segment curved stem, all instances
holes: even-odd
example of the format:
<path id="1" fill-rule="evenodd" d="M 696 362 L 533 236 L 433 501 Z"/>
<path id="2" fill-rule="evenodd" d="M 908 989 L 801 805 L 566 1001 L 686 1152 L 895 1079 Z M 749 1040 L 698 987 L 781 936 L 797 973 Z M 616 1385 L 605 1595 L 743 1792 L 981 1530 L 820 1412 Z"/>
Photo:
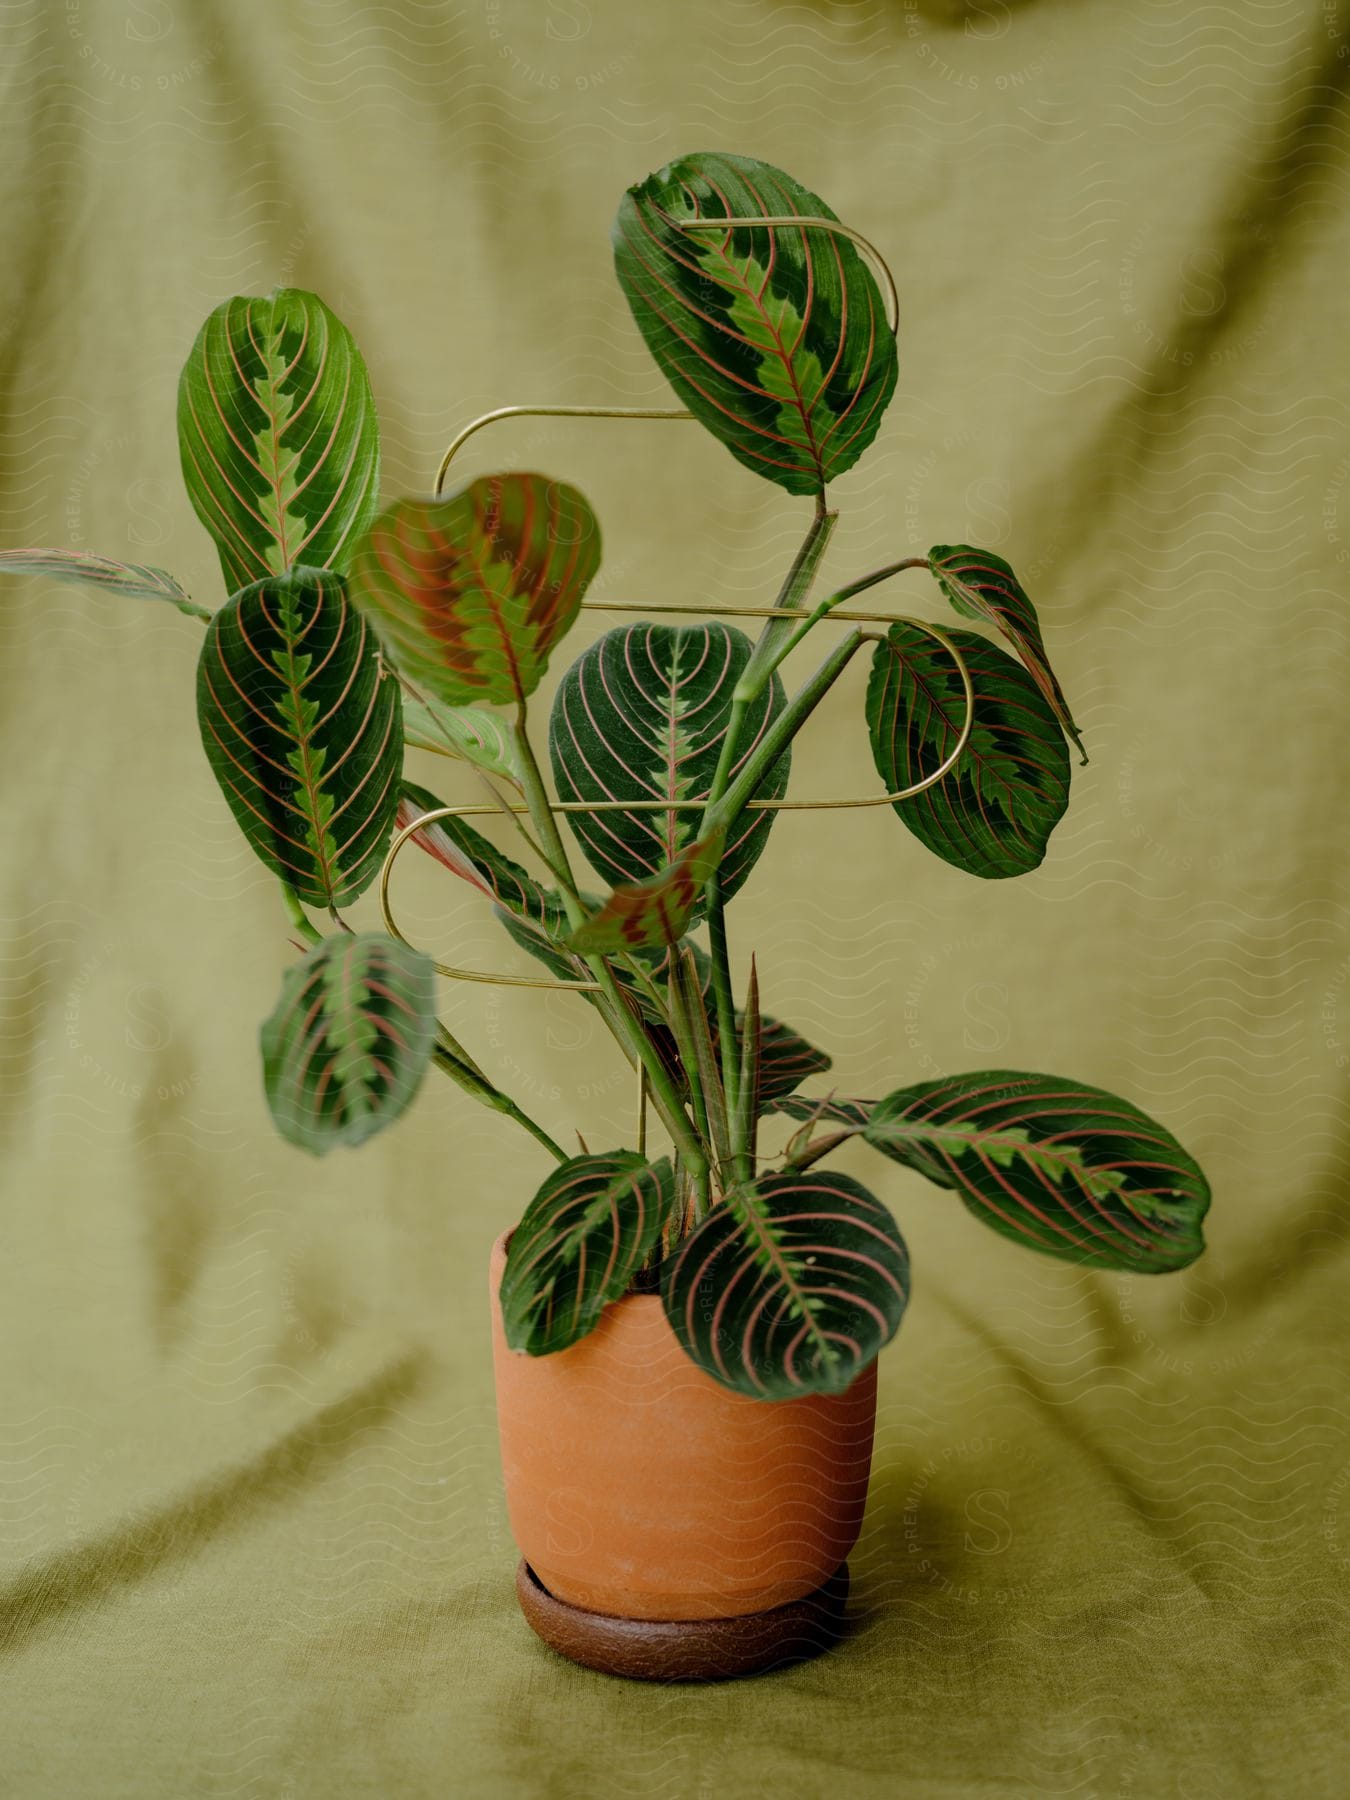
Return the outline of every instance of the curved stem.
<path id="1" fill-rule="evenodd" d="M 307 942 L 313 944 L 321 942 L 323 935 L 313 924 L 304 911 L 298 896 L 290 884 L 283 880 L 280 884 L 287 910 L 293 924 Z"/>

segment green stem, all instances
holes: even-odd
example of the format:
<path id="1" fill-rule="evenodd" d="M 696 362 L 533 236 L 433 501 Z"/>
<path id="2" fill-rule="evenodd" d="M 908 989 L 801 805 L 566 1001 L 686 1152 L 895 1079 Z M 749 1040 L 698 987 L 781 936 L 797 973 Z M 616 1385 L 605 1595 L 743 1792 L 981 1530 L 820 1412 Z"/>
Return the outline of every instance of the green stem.
<path id="1" fill-rule="evenodd" d="M 777 643 L 791 621 L 767 619 L 747 666 L 736 686 L 701 828 L 705 832 L 711 811 L 727 789 L 735 769 L 746 712 L 786 653 L 777 651 Z M 707 889 L 707 908 L 722 1079 L 728 1113 L 733 1122 L 739 1115 L 739 1065 L 735 1029 L 735 1006 L 721 885 L 715 874 Z M 826 510 L 823 491 L 818 495 L 813 519 L 774 601 L 774 610 L 796 610 L 809 592 L 839 515 Z M 732 1140 L 733 1157 L 743 1159 L 745 1146 Z"/>
<path id="2" fill-rule="evenodd" d="M 778 653 L 777 644 L 796 621 L 770 618 L 765 623 L 750 658 L 736 686 L 718 764 L 709 793 L 709 806 L 725 791 L 734 769 L 745 712 L 772 674 L 786 652 Z M 818 509 L 773 603 L 775 611 L 798 609 L 808 594 L 839 515 L 825 511 L 818 500 Z"/>
<path id="3" fill-rule="evenodd" d="M 646 1068 L 650 1095 L 692 1175 L 708 1167 L 705 1145 L 696 1134 L 656 1050 L 638 1021 L 634 1020 L 606 959 L 594 954 L 584 958 L 612 1010 L 602 1015 L 621 1045 Z M 578 895 L 565 848 L 554 817 L 544 781 L 527 734 L 524 702 L 519 707 L 513 733 L 521 773 L 523 796 L 560 891 L 569 922 L 575 930 L 585 921 L 585 909 Z"/>
<path id="4" fill-rule="evenodd" d="M 730 829 L 748 799 L 753 797 L 767 770 L 792 740 L 864 640 L 864 634 L 855 628 L 824 660 L 816 671 L 792 697 L 747 758 L 738 775 L 718 802 L 708 808 L 702 827 L 705 833 L 718 828 Z"/>
<path id="5" fill-rule="evenodd" d="M 494 1087 L 467 1059 L 462 1061 L 454 1052 L 459 1048 L 453 1038 L 441 1027 L 436 1045 L 433 1052 L 433 1059 L 437 1067 L 466 1092 L 494 1111 L 512 1119 L 545 1148 L 561 1164 L 569 1160 L 567 1152 L 509 1096 Z"/>
<path id="6" fill-rule="evenodd" d="M 731 1144 L 733 1162 L 741 1155 L 745 1146 L 737 1141 L 734 1125 L 739 1113 L 739 1060 L 736 1049 L 735 1004 L 725 920 L 725 909 L 719 876 L 715 873 L 706 890 L 713 993 L 718 1026 L 719 1056 L 728 1117 L 733 1122 Z"/>
<path id="7" fill-rule="evenodd" d="M 323 941 L 323 935 L 313 924 L 305 913 L 298 896 L 288 883 L 282 880 L 281 885 L 287 910 L 292 922 L 308 943 L 315 944 Z"/>

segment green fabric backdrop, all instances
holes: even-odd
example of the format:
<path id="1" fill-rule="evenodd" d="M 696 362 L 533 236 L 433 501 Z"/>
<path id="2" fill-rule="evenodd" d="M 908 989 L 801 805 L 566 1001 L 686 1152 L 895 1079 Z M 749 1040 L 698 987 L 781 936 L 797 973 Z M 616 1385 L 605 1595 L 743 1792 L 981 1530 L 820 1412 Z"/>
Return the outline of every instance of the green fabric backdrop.
<path id="1" fill-rule="evenodd" d="M 291 282 L 321 291 L 364 345 L 385 427 L 387 493 L 424 488 L 446 441 L 474 413 L 513 401 L 667 403 L 612 278 L 606 233 L 621 188 L 682 149 L 736 148 L 787 166 L 886 250 L 901 280 L 901 383 L 878 445 L 834 495 L 844 514 L 828 567 L 843 578 L 929 542 L 971 539 L 1008 554 L 1029 585 L 1092 757 L 1043 870 L 1014 884 L 981 884 L 929 858 L 888 815 L 785 820 L 732 916 L 738 969 L 756 946 L 767 1005 L 834 1050 L 844 1092 L 996 1063 L 1074 1074 L 1126 1093 L 1167 1121 L 1212 1174 L 1211 1251 L 1189 1274 L 1153 1282 L 1076 1273 L 994 1238 L 947 1196 L 861 1150 L 842 1164 L 892 1201 L 914 1252 L 916 1299 L 882 1370 L 877 1473 L 855 1568 L 857 1631 L 831 1659 L 757 1683 L 694 1692 L 620 1686 L 553 1660 L 515 1613 L 486 1348 L 486 1253 L 544 1172 L 538 1151 L 440 1082 L 376 1145 L 317 1165 L 275 1139 L 261 1099 L 255 1040 L 290 952 L 277 890 L 243 845 L 199 751 L 192 702 L 198 627 L 174 613 L 29 581 L 3 589 L 4 795 L 0 1275 L 0 1787 L 22 1800 L 99 1796 L 1063 1795 L 1162 1800 L 1344 1792 L 1350 1496 L 1343 1105 L 1350 1046 L 1344 783 L 1350 487 L 1346 340 L 1349 12 L 1329 0 L 1002 5 L 1001 0 L 551 0 L 20 0 L 1 9 L 0 545 L 57 542 L 165 565 L 214 605 L 219 571 L 177 481 L 175 377 L 202 317 L 225 296 Z M 692 427 L 527 424 L 478 439 L 463 467 L 536 466 L 579 482 L 608 527 L 600 598 L 764 604 L 800 533 L 801 511 Z M 486 1067 L 556 1130 L 614 1143 L 628 1133 L 629 1084 L 589 1014 L 518 992 L 456 988 L 446 1014 Z M 400 877 L 411 930 L 464 961 L 514 957 L 473 899 L 428 865 Z M 869 787 L 858 667 L 802 741 L 796 793 Z"/>

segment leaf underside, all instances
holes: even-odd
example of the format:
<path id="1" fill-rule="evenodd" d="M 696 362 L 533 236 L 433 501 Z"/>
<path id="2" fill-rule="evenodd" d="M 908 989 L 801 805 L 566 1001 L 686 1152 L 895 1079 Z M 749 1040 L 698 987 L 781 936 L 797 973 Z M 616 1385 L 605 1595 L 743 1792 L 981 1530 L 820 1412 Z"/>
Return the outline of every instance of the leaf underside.
<path id="1" fill-rule="evenodd" d="M 1049 663 L 1036 610 L 1007 561 L 992 553 L 967 545 L 939 546 L 931 548 L 928 559 L 935 577 L 954 610 L 963 616 L 985 620 L 994 626 L 1013 645 L 1063 729 L 1079 749 L 1083 763 L 1088 761 L 1080 734 L 1070 712 L 1062 688 Z"/>
<path id="2" fill-rule="evenodd" d="M 414 1097 L 431 1057 L 436 1035 L 434 980 L 429 959 L 381 933 L 327 937 L 284 976 L 281 999 L 261 1031 L 265 1091 L 273 1118 L 284 1139 L 315 1154 L 361 1143 L 402 1114 Z"/>
<path id="3" fill-rule="evenodd" d="M 402 703 L 405 745 L 460 760 L 519 786 L 520 774 L 516 752 L 506 725 L 499 715 L 479 707 L 450 707 L 435 699 L 414 699 L 405 694 Z"/>
<path id="4" fill-rule="evenodd" d="M 562 677 L 551 711 L 549 737 L 553 772 L 560 799 L 566 802 L 686 802 L 706 799 L 728 728 L 733 690 L 753 649 L 744 633 L 720 623 L 674 629 L 645 623 L 613 629 L 584 651 Z M 701 813 L 694 808 L 668 811 L 608 811 L 567 815 L 592 867 L 616 887 L 649 879 L 674 860 L 697 834 Z M 765 846 L 774 814 L 743 812 L 718 868 L 722 897 L 728 901 L 740 888 Z M 742 764 L 785 704 L 781 683 L 775 675 L 742 725 Z M 757 796 L 781 799 L 790 778 L 790 753 L 785 751 L 766 775 Z"/>
<path id="5" fill-rule="evenodd" d="M 674 1177 L 668 1160 L 653 1165 L 634 1153 L 623 1151 L 577 1157 L 555 1169 L 544 1182 L 511 1237 L 500 1293 L 506 1337 L 511 1347 L 535 1355 L 549 1354 L 573 1344 L 595 1327 L 606 1305 L 622 1296 L 658 1238 L 674 1204 Z"/>
<path id="6" fill-rule="evenodd" d="M 819 197 L 767 162 L 705 151 L 681 157 L 626 192 L 613 231 L 617 277 L 647 345 L 684 404 L 744 465 L 795 494 L 814 494 L 853 465 L 874 438 L 897 380 L 896 348 L 876 282 L 852 243 L 838 234 L 803 226 L 688 229 L 690 219 L 785 215 L 836 217 Z"/>
<path id="7" fill-rule="evenodd" d="M 0 573 L 43 576 L 63 582 L 90 585 L 124 597 L 165 600 L 187 615 L 208 622 L 212 616 L 209 610 L 192 601 L 172 576 L 157 567 L 122 562 L 80 551 L 51 548 L 23 548 L 0 552 Z"/>
<path id="8" fill-rule="evenodd" d="M 920 841 L 951 865 L 987 879 L 1012 877 L 1035 869 L 1044 858 L 1051 832 L 1066 810 L 1069 792 L 1069 756 L 1058 722 L 1032 677 L 1014 659 L 976 634 L 955 628 L 948 634 L 967 664 L 974 691 L 974 727 L 958 762 L 939 782 L 914 797 L 894 804 L 894 811 Z M 873 761 L 890 791 L 899 790 L 933 773 L 956 746 L 965 716 L 965 697 L 957 665 L 945 648 L 915 626 L 898 621 L 876 649 L 865 699 Z"/>
<path id="9" fill-rule="evenodd" d="M 686 1353 L 719 1383 L 758 1399 L 774 1400 L 844 1391 L 897 1331 L 909 1294 L 909 1260 L 891 1213 L 860 1184 L 843 1175 L 812 1170 L 763 1178 L 754 1185 L 733 1190 L 680 1245 L 665 1267 L 662 1294 L 667 1318 Z"/>
<path id="10" fill-rule="evenodd" d="M 296 569 L 245 588 L 211 619 L 198 665 L 198 716 L 205 751 L 236 820 L 259 857 L 309 904 L 331 907 L 359 896 L 376 876 L 396 813 L 402 754 L 402 728 L 396 684 L 384 670 L 365 622 L 348 603 L 341 578 L 329 570 Z"/>
<path id="11" fill-rule="evenodd" d="M 401 500 L 379 515 L 357 549 L 352 570 L 353 596 L 373 620 L 395 664 L 410 681 L 449 706 L 520 703 L 539 685 L 554 645 L 572 625 L 600 560 L 600 531 L 589 504 L 574 487 L 533 474 L 507 473 L 479 478 L 445 500 Z"/>
<path id="12" fill-rule="evenodd" d="M 281 289 L 267 297 L 233 297 L 212 312 L 202 327 L 179 379 L 178 422 L 183 475 L 194 509 L 217 544 L 228 592 L 297 565 L 345 570 L 351 546 L 378 509 L 380 435 L 365 365 L 349 332 L 320 299 L 300 289 Z"/>

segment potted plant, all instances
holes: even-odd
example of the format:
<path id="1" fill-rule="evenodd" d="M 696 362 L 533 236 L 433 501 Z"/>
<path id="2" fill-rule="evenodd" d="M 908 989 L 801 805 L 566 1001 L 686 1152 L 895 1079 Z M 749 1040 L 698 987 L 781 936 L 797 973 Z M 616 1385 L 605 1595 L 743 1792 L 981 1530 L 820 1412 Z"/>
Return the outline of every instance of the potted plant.
<path id="1" fill-rule="evenodd" d="M 800 1090 L 830 1059 L 762 1008 L 755 964 L 735 991 L 726 911 L 762 853 L 788 786 L 793 742 L 853 655 L 872 656 L 864 722 L 885 803 L 927 850 L 981 879 L 1006 879 L 1038 866 L 1068 799 L 1072 722 L 1030 600 L 1005 560 L 963 543 L 907 554 L 814 600 L 815 577 L 837 521 L 825 493 L 875 439 L 896 381 L 895 320 L 856 234 L 780 170 L 739 156 L 683 157 L 626 192 L 613 230 L 617 274 L 642 335 L 686 408 L 746 467 L 809 503 L 804 539 L 753 639 L 724 618 L 617 625 L 562 674 L 547 723 L 552 799 L 531 730 L 531 701 L 600 564 L 600 527 L 570 484 L 514 471 L 381 508 L 376 410 L 355 342 L 319 298 L 296 289 L 226 301 L 203 325 L 180 378 L 178 419 L 185 485 L 221 556 L 227 601 L 208 611 L 161 571 L 60 550 L 4 552 L 0 566 L 167 600 L 205 626 L 196 693 L 204 749 L 243 834 L 277 879 L 301 952 L 262 1031 L 263 1089 L 282 1136 L 314 1154 L 361 1143 L 405 1111 L 431 1066 L 529 1133 L 554 1164 L 490 1264 L 499 1419 L 522 1605 L 541 1634 L 581 1662 L 663 1677 L 745 1672 L 819 1645 L 836 1627 L 868 1482 L 878 1353 L 898 1329 L 909 1291 L 908 1253 L 888 1206 L 826 1159 L 854 1138 L 954 1195 L 985 1225 L 1033 1249 L 1097 1268 L 1161 1274 L 1198 1257 L 1209 1193 L 1201 1170 L 1170 1133 L 1127 1101 L 1068 1078 L 995 1069 L 917 1083 L 878 1079 L 874 1099 Z M 482 894 L 512 938 L 605 1021 L 667 1140 L 571 1153 L 491 1081 L 436 1016 L 434 964 L 396 932 L 386 893 L 393 857 L 411 840 Z M 955 614 L 994 633 L 862 613 L 848 603 L 904 571 L 926 572 Z M 470 764 L 491 794 L 485 805 L 447 807 L 403 774 L 405 745 Z M 817 670 L 790 694 L 779 672 L 786 656 L 820 627 L 843 623 Z M 353 930 L 342 912 L 378 879 L 388 930 Z M 467 820 L 492 810 L 529 850 L 529 869 Z M 759 1140 L 771 1115 L 796 1127 L 773 1154 Z M 577 849 L 609 892 L 591 897 L 577 872 Z"/>

